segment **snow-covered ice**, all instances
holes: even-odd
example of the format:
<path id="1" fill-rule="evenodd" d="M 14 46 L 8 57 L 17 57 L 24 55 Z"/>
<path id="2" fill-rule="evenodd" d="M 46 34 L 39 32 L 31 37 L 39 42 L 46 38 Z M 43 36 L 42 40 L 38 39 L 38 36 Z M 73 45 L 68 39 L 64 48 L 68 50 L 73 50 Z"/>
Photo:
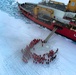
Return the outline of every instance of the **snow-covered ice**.
<path id="1" fill-rule="evenodd" d="M 47 49 L 50 45 L 51 48 L 57 50 L 55 49 L 59 48 L 58 56 L 57 56 L 56 60 L 51 63 L 48 65 L 35 64 L 32 62 L 30 62 L 26 64 L 22 61 L 22 56 L 21 49 L 24 48 L 25 48 L 25 46 L 29 44 L 31 40 L 33 40 L 35 38 L 43 39 L 44 40 L 50 32 L 49 30 L 38 25 L 28 19 L 23 16 L 21 16 L 23 15 L 18 13 L 20 13 L 16 5 L 15 10 L 14 8 L 12 9 L 12 4 L 9 8 L 9 2 L 12 2 L 9 0 L 1 0 L 0 3 L 1 5 L 3 1 L 8 2 L 8 5 L 6 2 L 6 7 L 2 5 L 2 9 L 0 4 L 0 75 L 76 75 L 76 60 L 75 62 L 76 58 L 76 43 L 75 43 L 72 41 L 60 35 L 56 34 L 55 34 L 50 38 L 48 44 L 49 42 L 49 46 L 47 46 Z M 12 1 L 13 7 L 15 6 L 14 3 L 16 2 Z M 11 11 L 10 9 L 11 6 Z M 14 13 L 15 11 L 15 15 Z"/>

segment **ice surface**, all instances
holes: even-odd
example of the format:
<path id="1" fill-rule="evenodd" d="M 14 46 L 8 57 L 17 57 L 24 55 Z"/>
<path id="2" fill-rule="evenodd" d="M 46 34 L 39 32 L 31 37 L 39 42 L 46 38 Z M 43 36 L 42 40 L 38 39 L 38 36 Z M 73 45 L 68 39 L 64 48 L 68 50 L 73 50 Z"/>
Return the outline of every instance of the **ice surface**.
<path id="1" fill-rule="evenodd" d="M 50 50 L 52 50 L 52 46 L 48 42 L 47 43 L 44 43 L 42 44 L 42 42 L 41 41 L 36 44 L 31 50 L 32 53 L 35 53 L 39 55 L 42 55 L 46 53 L 49 53 Z M 54 51 L 56 51 L 55 49 Z M 42 46 L 43 45 L 43 46 Z"/>
<path id="2" fill-rule="evenodd" d="M 11 4 L 11 1 L 9 0 L 1 0 L 0 3 L 1 4 L 0 7 L 0 75 L 76 75 L 76 43 L 75 43 L 72 41 L 68 39 L 57 34 L 55 34 L 50 38 L 48 43 L 51 48 L 57 50 L 55 49 L 59 48 L 58 56 L 57 56 L 56 60 L 51 63 L 48 65 L 34 64 L 34 63 L 30 61 L 29 63 L 25 64 L 22 60 L 22 56 L 21 49 L 24 48 L 25 48 L 25 46 L 29 44 L 31 40 L 33 40 L 35 38 L 45 39 L 50 32 L 48 29 L 41 27 L 38 25 L 29 20 L 23 16 L 21 15 L 19 15 L 19 11 L 18 11 L 17 6 L 15 11 L 14 9 L 12 6 L 8 5 L 10 1 Z M 15 3 L 14 0 L 12 4 L 15 6 L 14 3 Z M 15 12 L 15 16 L 13 13 Z M 11 11 L 10 9 L 11 6 Z M 47 47 L 48 49 L 48 44 Z M 2 9 L 1 7 L 2 5 Z M 4 2 L 6 3 L 3 3 Z"/>

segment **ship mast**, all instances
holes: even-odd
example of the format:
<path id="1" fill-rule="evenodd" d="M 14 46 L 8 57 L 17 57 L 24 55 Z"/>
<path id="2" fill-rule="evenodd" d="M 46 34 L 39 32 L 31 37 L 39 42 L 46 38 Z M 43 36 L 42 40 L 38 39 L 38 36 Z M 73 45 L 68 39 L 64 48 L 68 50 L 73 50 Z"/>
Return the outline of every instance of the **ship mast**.
<path id="1" fill-rule="evenodd" d="M 46 2 L 46 0 L 42 0 L 42 2 Z"/>
<path id="2" fill-rule="evenodd" d="M 54 0 L 49 0 L 49 2 L 53 1 Z"/>

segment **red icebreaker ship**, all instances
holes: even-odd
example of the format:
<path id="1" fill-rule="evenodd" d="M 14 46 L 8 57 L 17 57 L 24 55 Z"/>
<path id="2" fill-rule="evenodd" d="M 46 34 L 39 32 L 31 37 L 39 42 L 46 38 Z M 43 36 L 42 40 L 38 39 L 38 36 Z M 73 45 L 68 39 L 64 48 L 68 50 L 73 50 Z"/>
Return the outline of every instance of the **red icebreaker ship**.
<path id="1" fill-rule="evenodd" d="M 76 41 L 76 0 L 69 0 L 68 5 L 66 5 L 63 3 L 49 0 L 47 3 L 46 0 L 44 0 L 38 4 L 28 3 L 21 3 L 23 4 L 18 3 L 18 5 L 22 13 L 27 17 L 36 23 L 38 23 L 38 24 L 47 28 L 51 30 L 55 30 L 55 32 L 68 38 L 72 40 Z"/>

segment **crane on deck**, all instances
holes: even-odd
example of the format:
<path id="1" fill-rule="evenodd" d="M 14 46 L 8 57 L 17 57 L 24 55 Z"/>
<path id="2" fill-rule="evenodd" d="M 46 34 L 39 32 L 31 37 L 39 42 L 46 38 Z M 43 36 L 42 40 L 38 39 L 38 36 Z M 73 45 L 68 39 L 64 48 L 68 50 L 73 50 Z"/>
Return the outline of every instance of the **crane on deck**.
<path id="1" fill-rule="evenodd" d="M 55 27 L 54 28 L 50 34 L 48 35 L 44 41 L 46 43 L 49 39 L 56 31 L 56 30 L 59 28 Z"/>

